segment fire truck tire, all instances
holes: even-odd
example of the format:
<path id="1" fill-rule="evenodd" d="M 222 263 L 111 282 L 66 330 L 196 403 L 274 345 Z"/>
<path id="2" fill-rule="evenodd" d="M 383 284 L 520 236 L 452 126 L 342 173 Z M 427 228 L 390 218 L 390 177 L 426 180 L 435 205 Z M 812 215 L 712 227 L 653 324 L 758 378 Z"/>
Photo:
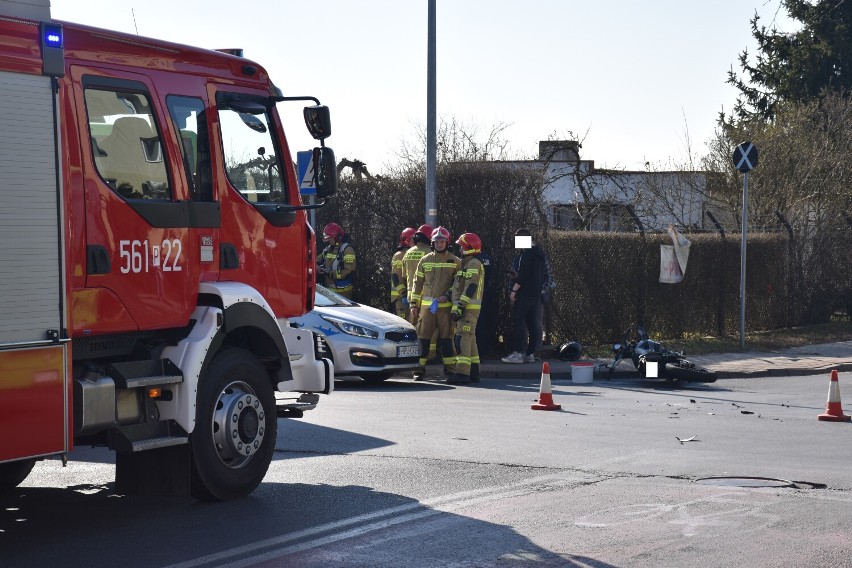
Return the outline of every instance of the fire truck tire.
<path id="1" fill-rule="evenodd" d="M 8 463 L 0 464 L 0 492 L 10 490 L 16 487 L 23 482 L 32 470 L 35 464 L 35 459 L 29 459 Z"/>
<path id="2" fill-rule="evenodd" d="M 192 459 L 190 491 L 193 497 L 208 501 L 221 501 L 242 497 L 252 492 L 262 481 L 272 460 L 277 430 L 277 418 L 273 388 L 266 368 L 247 349 L 231 348 L 217 354 L 199 381 L 197 400 L 197 418 L 195 428 L 190 438 Z"/>

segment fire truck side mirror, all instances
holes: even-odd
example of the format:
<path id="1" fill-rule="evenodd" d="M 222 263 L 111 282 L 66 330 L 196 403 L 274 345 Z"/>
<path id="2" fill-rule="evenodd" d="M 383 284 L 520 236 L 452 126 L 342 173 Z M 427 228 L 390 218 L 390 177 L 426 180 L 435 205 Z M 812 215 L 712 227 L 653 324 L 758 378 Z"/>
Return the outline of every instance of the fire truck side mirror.
<path id="1" fill-rule="evenodd" d="M 335 157 L 332 149 L 328 147 L 319 147 L 313 149 L 313 164 L 315 175 L 315 185 L 318 199 L 325 199 L 335 194 L 337 190 L 338 178 Z"/>
<path id="2" fill-rule="evenodd" d="M 322 105 L 309 106 L 304 108 L 304 116 L 306 125 L 308 130 L 314 139 L 319 140 L 324 140 L 331 135 L 331 125 L 329 107 Z"/>

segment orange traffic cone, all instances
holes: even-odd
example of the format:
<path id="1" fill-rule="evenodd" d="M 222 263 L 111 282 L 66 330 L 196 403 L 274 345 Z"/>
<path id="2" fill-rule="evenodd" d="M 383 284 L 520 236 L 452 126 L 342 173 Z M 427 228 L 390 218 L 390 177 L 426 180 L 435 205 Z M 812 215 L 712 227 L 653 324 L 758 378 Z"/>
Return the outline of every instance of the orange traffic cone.
<path id="1" fill-rule="evenodd" d="M 562 405 L 554 404 L 551 391 L 550 368 L 548 362 L 544 362 L 540 386 L 539 402 L 530 406 L 535 410 L 560 410 Z"/>
<path id="2" fill-rule="evenodd" d="M 840 396 L 840 390 L 838 380 L 838 374 L 836 370 L 832 370 L 828 395 L 828 399 L 825 413 L 818 415 L 818 420 L 823 421 L 848 422 L 852 421 L 852 417 L 843 413 Z"/>

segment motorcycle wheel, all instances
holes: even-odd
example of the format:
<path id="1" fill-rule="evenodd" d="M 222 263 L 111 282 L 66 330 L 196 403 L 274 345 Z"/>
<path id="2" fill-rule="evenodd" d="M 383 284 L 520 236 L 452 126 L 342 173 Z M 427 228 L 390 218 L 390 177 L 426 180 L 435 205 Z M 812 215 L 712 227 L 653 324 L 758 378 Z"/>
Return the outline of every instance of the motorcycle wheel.
<path id="1" fill-rule="evenodd" d="M 715 372 L 695 365 L 685 360 L 669 362 L 665 363 L 665 371 L 668 376 L 673 379 L 692 382 L 700 382 L 711 383 L 717 381 L 717 376 Z"/>

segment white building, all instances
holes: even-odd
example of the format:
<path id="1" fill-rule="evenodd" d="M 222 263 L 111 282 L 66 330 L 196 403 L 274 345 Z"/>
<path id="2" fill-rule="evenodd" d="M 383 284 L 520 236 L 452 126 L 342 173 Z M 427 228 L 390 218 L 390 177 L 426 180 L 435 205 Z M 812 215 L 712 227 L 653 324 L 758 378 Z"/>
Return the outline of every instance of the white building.
<path id="1" fill-rule="evenodd" d="M 587 228 L 606 231 L 636 230 L 636 224 L 627 206 L 631 207 L 646 230 L 665 230 L 669 224 L 696 229 L 705 229 L 705 210 L 709 201 L 708 176 L 705 172 L 669 171 L 631 171 L 596 169 L 593 160 L 579 159 L 580 144 L 575 141 L 542 141 L 539 145 L 539 160 L 518 163 L 545 168 L 545 185 L 543 196 L 550 223 L 555 226 L 573 229 Z"/>

